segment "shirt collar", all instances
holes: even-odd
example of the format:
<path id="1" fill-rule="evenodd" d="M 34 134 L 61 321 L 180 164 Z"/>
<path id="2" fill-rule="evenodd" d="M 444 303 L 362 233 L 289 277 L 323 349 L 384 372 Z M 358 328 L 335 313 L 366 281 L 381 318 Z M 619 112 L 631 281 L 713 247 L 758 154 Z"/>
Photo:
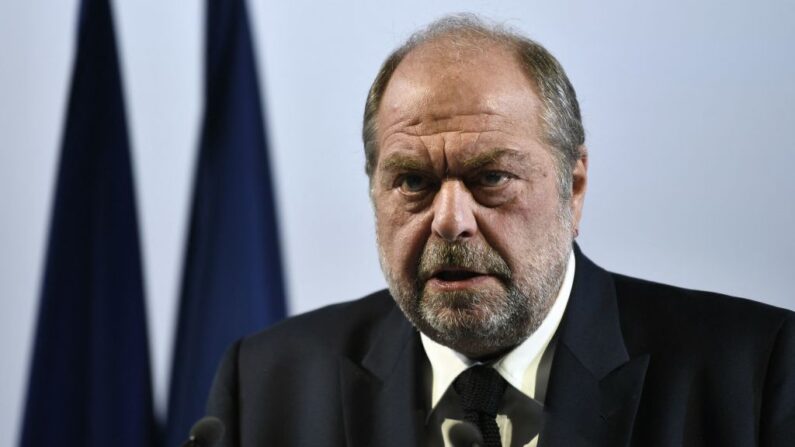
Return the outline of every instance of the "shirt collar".
<path id="1" fill-rule="evenodd" d="M 560 324 L 567 305 L 573 282 L 575 267 L 575 259 L 572 251 L 569 257 L 564 278 L 554 303 L 539 328 L 519 345 L 494 363 L 493 367 L 515 388 L 530 397 L 534 398 L 536 375 L 540 360 Z M 459 374 L 471 366 L 480 363 L 470 359 L 464 355 L 434 341 L 421 332 L 421 341 L 432 368 L 431 409 L 435 408 L 449 387 Z"/>

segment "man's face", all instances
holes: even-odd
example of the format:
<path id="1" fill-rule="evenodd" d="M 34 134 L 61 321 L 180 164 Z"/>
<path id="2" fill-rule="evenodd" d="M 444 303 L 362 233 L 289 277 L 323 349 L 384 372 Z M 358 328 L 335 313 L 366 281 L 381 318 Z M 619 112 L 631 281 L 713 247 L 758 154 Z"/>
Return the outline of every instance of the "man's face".
<path id="1" fill-rule="evenodd" d="M 416 327 L 431 338 L 473 358 L 497 354 L 515 346 L 535 330 L 546 315 L 558 292 L 571 248 L 572 230 L 578 222 L 585 188 L 585 168 L 583 160 L 574 168 L 575 186 L 571 200 L 561 202 L 555 158 L 543 143 L 540 114 L 542 106 L 530 83 L 508 51 L 498 47 L 463 49 L 430 43 L 412 51 L 398 66 L 383 96 L 376 123 L 379 152 L 371 188 L 381 262 L 389 287 L 399 306 Z"/>

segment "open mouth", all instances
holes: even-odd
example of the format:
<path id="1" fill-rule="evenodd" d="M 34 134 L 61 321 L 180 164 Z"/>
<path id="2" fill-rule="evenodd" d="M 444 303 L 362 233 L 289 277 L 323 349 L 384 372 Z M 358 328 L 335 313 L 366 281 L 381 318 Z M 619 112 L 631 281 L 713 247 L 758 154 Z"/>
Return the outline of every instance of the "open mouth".
<path id="1" fill-rule="evenodd" d="M 446 281 L 450 282 L 455 281 L 464 281 L 478 276 L 482 276 L 481 274 L 476 272 L 465 270 L 441 270 L 432 277 L 442 281 Z"/>
<path id="2" fill-rule="evenodd" d="M 488 274 L 459 267 L 442 267 L 435 271 L 428 279 L 427 286 L 437 290 L 448 291 L 455 291 L 466 290 L 475 287 L 480 287 L 492 277 Z"/>

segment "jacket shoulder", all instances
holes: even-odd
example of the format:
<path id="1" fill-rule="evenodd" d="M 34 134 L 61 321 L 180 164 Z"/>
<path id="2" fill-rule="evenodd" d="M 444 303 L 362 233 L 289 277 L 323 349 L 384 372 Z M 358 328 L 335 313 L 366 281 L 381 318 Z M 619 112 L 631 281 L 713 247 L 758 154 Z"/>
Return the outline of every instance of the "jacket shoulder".
<path id="1" fill-rule="evenodd" d="M 751 300 L 716 293 L 687 289 L 611 273 L 615 285 L 621 324 L 630 351 L 664 346 L 668 349 L 678 349 L 680 354 L 687 352 L 730 352 L 735 354 L 742 351 L 755 352 L 763 355 L 770 347 L 783 327 L 795 321 L 795 312 Z"/>
<path id="2" fill-rule="evenodd" d="M 397 309 L 388 292 L 382 291 L 358 300 L 329 306 L 288 319 L 256 334 L 243 338 L 229 348 L 219 368 L 208 400 L 207 414 L 220 418 L 226 428 L 221 446 L 251 445 L 345 445 L 345 436 L 340 408 L 342 397 L 340 393 L 340 359 L 355 358 L 366 354 L 378 334 L 389 332 L 395 324 L 386 318 Z M 309 431 L 305 421 L 311 421 Z"/>
<path id="3" fill-rule="evenodd" d="M 325 355 L 333 354 L 357 357 L 365 353 L 369 346 L 368 341 L 377 336 L 388 316 L 397 309 L 396 305 L 387 290 L 382 290 L 356 300 L 331 305 L 289 318 L 264 330 L 244 338 L 240 345 L 240 356 L 245 357 L 249 355 L 260 357 L 266 354 L 270 356 L 303 356 L 320 354 Z"/>

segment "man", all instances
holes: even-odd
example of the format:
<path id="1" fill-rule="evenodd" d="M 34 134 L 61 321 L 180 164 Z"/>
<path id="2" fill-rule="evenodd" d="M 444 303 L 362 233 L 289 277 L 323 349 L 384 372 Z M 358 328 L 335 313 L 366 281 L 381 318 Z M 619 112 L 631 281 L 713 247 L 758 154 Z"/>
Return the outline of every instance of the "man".
<path id="1" fill-rule="evenodd" d="M 341 445 L 356 446 L 455 445 L 460 437 L 475 436 L 483 446 L 564 446 L 793 445 L 795 441 L 795 317 L 791 312 L 744 300 L 685 290 L 608 273 L 590 262 L 575 245 L 587 183 L 587 153 L 576 95 L 558 62 L 542 47 L 523 37 L 465 15 L 442 19 L 414 36 L 387 59 L 369 92 L 364 119 L 364 142 L 381 262 L 390 290 L 306 314 L 236 343 L 223 361 L 207 408 L 226 424 L 225 446 Z"/>

